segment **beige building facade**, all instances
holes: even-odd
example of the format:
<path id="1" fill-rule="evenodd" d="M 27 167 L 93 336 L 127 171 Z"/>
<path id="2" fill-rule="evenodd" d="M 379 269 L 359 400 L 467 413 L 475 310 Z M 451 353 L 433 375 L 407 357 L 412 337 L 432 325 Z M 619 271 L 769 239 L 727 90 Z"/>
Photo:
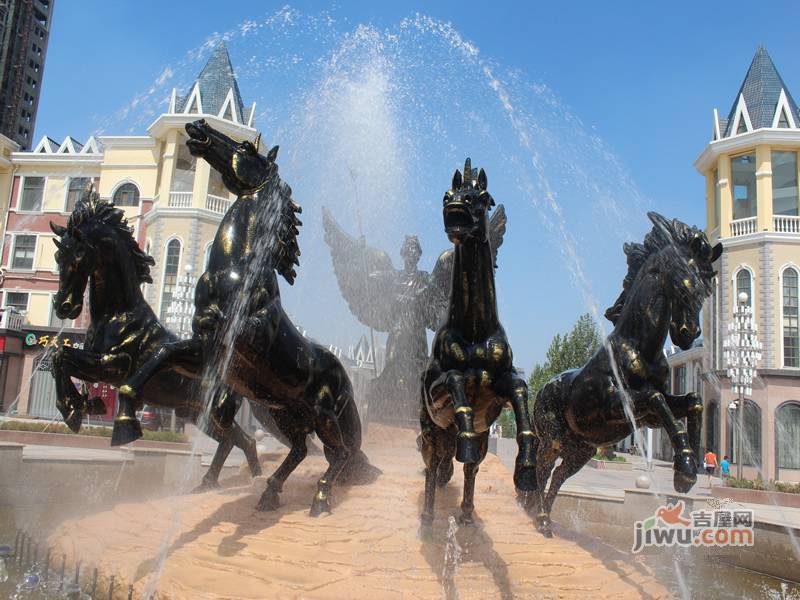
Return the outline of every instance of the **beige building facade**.
<path id="1" fill-rule="evenodd" d="M 724 247 L 713 294 L 704 311 L 703 394 L 705 405 L 704 446 L 737 462 L 735 404 L 724 361 L 723 346 L 738 295 L 744 291 L 753 310 L 763 354 L 752 396 L 746 399 L 742 456 L 745 477 L 795 481 L 800 481 L 800 335 L 798 327 L 798 283 L 800 279 L 800 116 L 797 106 L 763 46 L 757 52 L 726 118 L 714 110 L 711 139 L 695 162 L 695 167 L 705 178 L 706 230 L 712 244 L 721 241 Z M 679 353 L 669 360 L 676 368 L 687 363 Z"/>
<path id="2" fill-rule="evenodd" d="M 253 125 L 254 105 L 245 109 L 226 47 L 220 43 L 185 97 L 174 91 L 165 110 L 141 136 L 99 136 L 82 143 L 71 137 L 59 142 L 45 136 L 31 151 L 21 152 L 14 142 L 0 136 L 0 197 L 4 203 L 3 228 L 0 337 L 8 341 L 0 350 L 0 387 L 2 411 L 12 407 L 19 415 L 55 416 L 53 380 L 48 370 L 46 348 L 63 344 L 82 344 L 88 322 L 87 310 L 74 322 L 60 322 L 52 309 L 52 299 L 59 286 L 51 221 L 64 226 L 77 200 L 90 183 L 104 197 L 123 209 L 141 247 L 154 258 L 153 283 L 144 286 L 145 297 L 163 321 L 180 276 L 189 270 L 197 274 L 204 270 L 208 253 L 219 223 L 233 200 L 217 173 L 190 155 L 186 145 L 185 124 L 201 118 L 232 138 L 255 140 L 257 133 Z M 109 414 L 113 414 L 113 399 L 109 397 Z"/>

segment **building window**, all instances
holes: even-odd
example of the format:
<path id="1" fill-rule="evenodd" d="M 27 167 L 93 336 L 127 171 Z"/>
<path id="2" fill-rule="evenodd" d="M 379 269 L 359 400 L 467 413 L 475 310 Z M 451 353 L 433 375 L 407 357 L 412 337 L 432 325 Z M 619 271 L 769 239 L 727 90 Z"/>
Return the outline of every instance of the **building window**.
<path id="1" fill-rule="evenodd" d="M 203 272 L 207 271 L 211 253 L 213 243 L 210 243 L 206 246 L 204 254 L 203 271 Z"/>
<path id="2" fill-rule="evenodd" d="M 771 156 L 772 166 L 773 212 L 776 215 L 785 215 L 798 216 L 797 156 L 795 152 L 783 152 L 773 151 Z"/>
<path id="3" fill-rule="evenodd" d="M 25 292 L 7 292 L 5 294 L 5 306 L 15 309 L 16 312 L 21 313 L 27 313 L 28 307 L 28 301 L 29 295 Z"/>
<path id="4" fill-rule="evenodd" d="M 734 294 L 734 302 L 738 305 L 739 301 L 737 296 L 742 292 L 747 293 L 747 300 L 746 305 L 751 307 L 753 306 L 752 297 L 752 277 L 750 272 L 744 268 L 740 268 L 736 276 Z"/>
<path id="5" fill-rule="evenodd" d="M 733 220 L 755 217 L 757 213 L 756 186 L 756 163 L 754 153 L 731 158 L 731 168 L 733 184 Z"/>
<path id="6" fill-rule="evenodd" d="M 790 402 L 782 405 L 776 411 L 776 426 L 777 464 L 778 468 L 791 469 L 800 469 L 800 402 Z"/>
<path id="7" fill-rule="evenodd" d="M 800 367 L 800 331 L 798 321 L 798 272 L 795 268 L 789 267 L 784 270 L 782 278 L 783 332 L 783 367 Z"/>
<path id="8" fill-rule="evenodd" d="M 14 239 L 14 247 L 11 266 L 12 269 L 32 270 L 34 265 L 34 261 L 36 245 L 36 235 L 17 235 Z"/>
<path id="9" fill-rule="evenodd" d="M 745 400 L 742 447 L 743 464 L 750 466 L 761 466 L 761 416 L 759 407 L 750 400 Z M 736 408 L 728 408 L 727 425 L 728 430 L 726 454 L 731 457 L 731 462 L 738 463 L 738 457 L 736 453 L 738 438 L 738 413 Z"/>
<path id="10" fill-rule="evenodd" d="M 681 365 L 675 368 L 675 378 L 674 389 L 673 393 L 676 395 L 686 394 L 686 365 Z"/>
<path id="11" fill-rule="evenodd" d="M 113 197 L 113 201 L 116 206 L 139 206 L 139 191 L 136 185 L 132 183 L 125 183 L 116 190 Z"/>
<path id="12" fill-rule="evenodd" d="M 163 322 L 166 318 L 168 309 L 177 283 L 181 249 L 181 244 L 179 240 L 173 239 L 167 244 L 165 262 L 164 274 L 162 284 L 162 292 L 160 317 Z"/>
<path id="13" fill-rule="evenodd" d="M 694 392 L 700 396 L 702 390 L 701 367 L 697 366 L 694 372 Z"/>
<path id="14" fill-rule="evenodd" d="M 712 293 L 709 301 L 710 307 L 710 322 L 709 324 L 711 331 L 710 335 L 709 370 L 713 371 L 718 368 L 718 337 L 719 331 L 718 314 L 718 280 L 716 277 L 712 279 Z"/>
<path id="15" fill-rule="evenodd" d="M 721 199 L 719 179 L 719 172 L 715 168 L 714 173 L 714 223 L 715 227 L 719 227 L 720 223 L 720 213 Z"/>
<path id="16" fill-rule="evenodd" d="M 79 177 L 70 179 L 68 188 L 65 211 L 71 213 L 74 209 L 75 206 L 89 186 L 91 182 L 91 178 Z"/>
<path id="17" fill-rule="evenodd" d="M 706 406 L 703 415 L 706 425 L 706 448 L 717 452 L 718 450 L 719 435 L 718 430 L 718 403 L 714 400 L 710 400 Z"/>
<path id="18" fill-rule="evenodd" d="M 45 181 L 45 177 L 29 177 L 24 177 L 23 189 L 18 208 L 22 211 L 41 211 Z"/>
<path id="19" fill-rule="evenodd" d="M 71 320 L 65 319 L 61 319 L 57 316 L 56 311 L 55 305 L 51 302 L 50 310 L 49 323 L 49 327 L 55 327 L 60 329 L 65 328 L 72 327 L 73 324 Z"/>

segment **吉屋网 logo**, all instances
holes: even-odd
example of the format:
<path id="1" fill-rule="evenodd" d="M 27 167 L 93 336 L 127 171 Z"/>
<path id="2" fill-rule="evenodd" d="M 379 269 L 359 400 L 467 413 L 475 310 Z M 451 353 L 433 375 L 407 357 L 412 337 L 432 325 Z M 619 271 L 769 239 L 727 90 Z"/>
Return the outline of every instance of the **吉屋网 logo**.
<path id="1" fill-rule="evenodd" d="M 754 512 L 748 509 L 734 510 L 722 508 L 713 511 L 703 510 L 691 511 L 688 516 L 683 515 L 684 509 L 684 501 L 671 505 L 665 505 L 658 508 L 653 516 L 634 523 L 634 538 L 632 553 L 638 553 L 648 546 L 663 547 L 679 546 L 684 547 L 731 547 L 754 546 Z"/>

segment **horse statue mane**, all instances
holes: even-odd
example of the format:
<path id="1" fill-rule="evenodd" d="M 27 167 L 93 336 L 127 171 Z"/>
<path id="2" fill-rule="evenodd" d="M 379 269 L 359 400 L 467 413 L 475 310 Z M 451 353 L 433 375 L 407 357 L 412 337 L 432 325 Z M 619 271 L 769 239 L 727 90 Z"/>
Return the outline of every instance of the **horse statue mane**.
<path id="1" fill-rule="evenodd" d="M 296 277 L 295 266 L 299 266 L 300 251 L 297 239 L 302 222 L 296 215 L 302 212 L 302 207 L 293 200 L 291 187 L 274 174 L 279 204 L 279 218 L 276 231 L 277 249 L 274 268 L 279 272 L 291 286 L 294 282 Z"/>
<path id="2" fill-rule="evenodd" d="M 123 210 L 115 206 L 112 201 L 100 198 L 99 194 L 90 187 L 76 204 L 68 220 L 66 232 L 80 239 L 85 239 L 80 226 L 97 223 L 108 225 L 114 230 L 130 252 L 135 268 L 138 283 L 152 283 L 150 269 L 155 263 L 153 258 L 141 250 L 133 235 L 133 229 L 129 226 Z"/>
<path id="3" fill-rule="evenodd" d="M 677 219 L 669 220 L 657 213 L 650 211 L 647 215 L 653 223 L 651 231 L 646 234 L 643 243 L 624 243 L 623 250 L 627 257 L 628 270 L 623 281 L 623 290 L 614 304 L 605 311 L 604 315 L 612 324 L 616 323 L 624 308 L 630 290 L 637 279 L 643 265 L 652 257 L 668 247 L 688 248 L 693 241 L 699 238 L 705 238 L 703 231 L 694 226 L 690 226 Z M 705 274 L 709 280 L 713 276 L 713 272 Z"/>

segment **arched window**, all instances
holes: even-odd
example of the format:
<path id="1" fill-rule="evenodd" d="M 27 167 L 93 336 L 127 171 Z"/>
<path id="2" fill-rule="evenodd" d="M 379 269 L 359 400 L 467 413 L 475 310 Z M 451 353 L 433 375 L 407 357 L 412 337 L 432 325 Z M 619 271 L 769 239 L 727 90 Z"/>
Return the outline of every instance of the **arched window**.
<path id="1" fill-rule="evenodd" d="M 745 268 L 740 268 L 736 275 L 736 283 L 734 293 L 734 303 L 738 304 L 738 295 L 742 292 L 747 293 L 747 306 L 753 306 L 752 291 L 752 277 L 750 271 Z"/>
<path id="2" fill-rule="evenodd" d="M 706 428 L 705 444 L 707 449 L 712 449 L 718 453 L 719 451 L 719 430 L 718 401 L 712 400 L 706 404 L 703 414 L 705 420 Z"/>
<path id="3" fill-rule="evenodd" d="M 135 184 L 128 182 L 118 187 L 113 196 L 113 201 L 116 206 L 139 206 L 139 190 Z"/>
<path id="4" fill-rule="evenodd" d="M 162 282 L 162 289 L 160 315 L 162 321 L 166 319 L 168 309 L 177 283 L 181 249 L 181 242 L 177 239 L 171 239 L 166 246 L 164 272 Z"/>
<path id="5" fill-rule="evenodd" d="M 777 464 L 778 468 L 791 469 L 800 469 L 800 402 L 791 402 L 783 403 L 776 411 L 776 434 Z"/>
<path id="6" fill-rule="evenodd" d="M 744 413 L 742 453 L 744 465 L 761 467 L 761 416 L 759 407 L 750 400 L 745 400 Z M 736 408 L 728 408 L 727 415 L 727 455 L 731 457 L 731 463 L 737 463 L 738 457 L 736 453 L 738 436 L 738 414 Z"/>
<path id="7" fill-rule="evenodd" d="M 783 367 L 800 367 L 800 327 L 798 321 L 798 271 L 792 267 L 787 267 L 782 274 L 782 313 L 783 347 Z"/>

